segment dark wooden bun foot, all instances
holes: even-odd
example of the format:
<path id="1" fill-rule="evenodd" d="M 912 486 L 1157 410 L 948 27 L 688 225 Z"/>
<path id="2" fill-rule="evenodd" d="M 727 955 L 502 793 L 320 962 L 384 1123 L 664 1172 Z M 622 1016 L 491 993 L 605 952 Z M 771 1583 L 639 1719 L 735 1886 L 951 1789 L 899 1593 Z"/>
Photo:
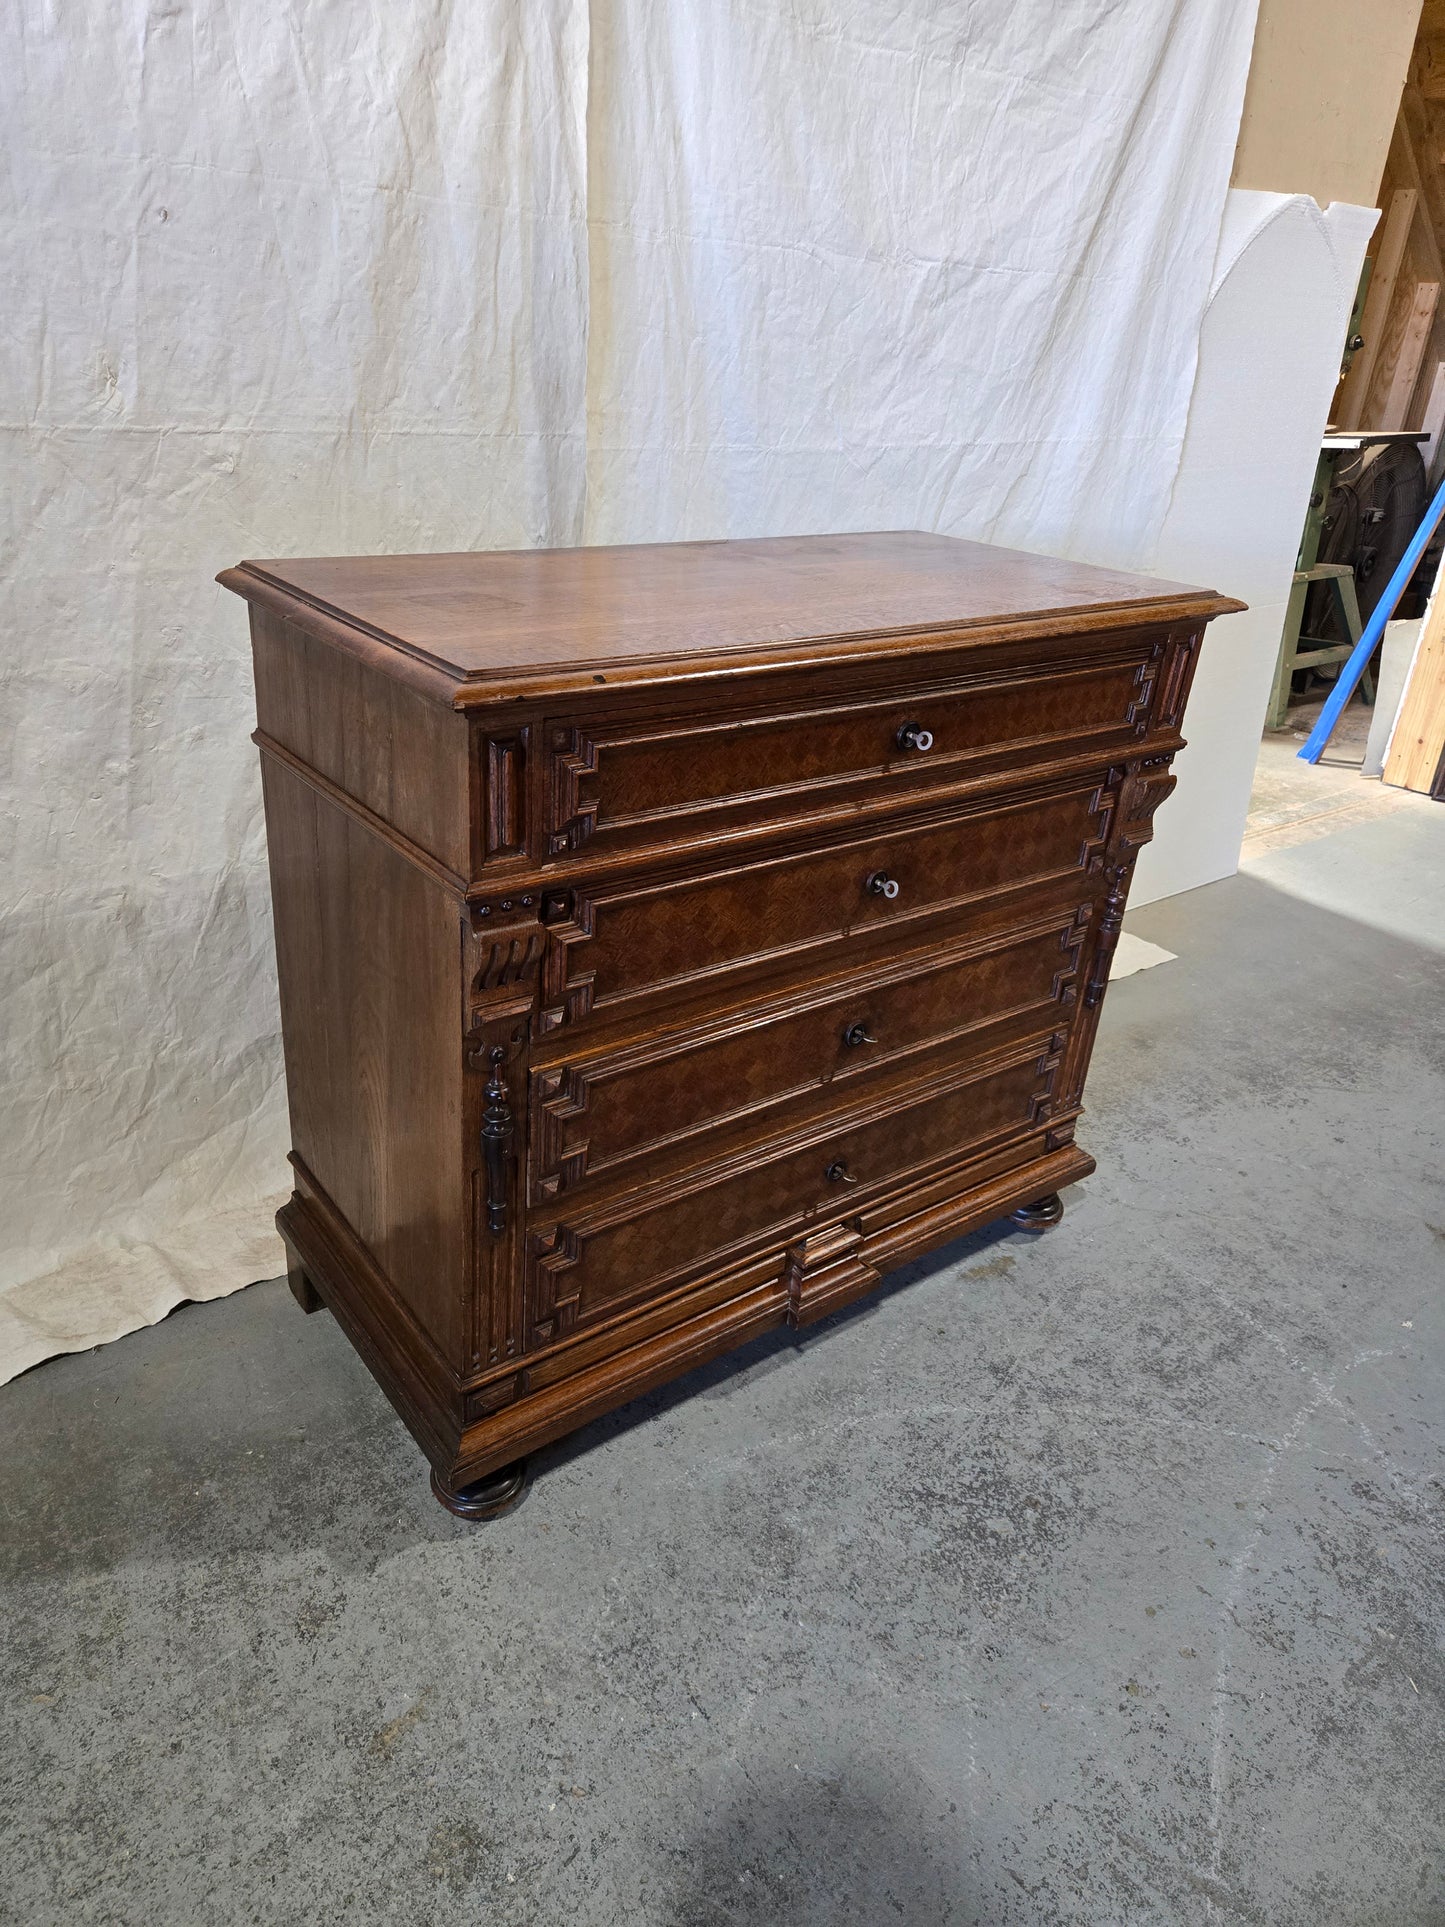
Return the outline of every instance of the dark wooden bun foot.
<path id="1" fill-rule="evenodd" d="M 323 1301 L 310 1278 L 298 1265 L 290 1263 L 287 1274 L 288 1284 L 294 1298 L 303 1311 L 310 1314 L 326 1309 Z"/>
<path id="2" fill-rule="evenodd" d="M 434 1470 L 431 1475 L 431 1488 L 438 1501 L 453 1515 L 468 1521 L 481 1521 L 502 1515 L 519 1504 L 527 1488 L 529 1463 L 525 1458 L 502 1467 L 475 1483 L 454 1490 L 444 1485 Z"/>
<path id="3" fill-rule="evenodd" d="M 1012 1222 L 1025 1230 L 1042 1231 L 1057 1225 L 1062 1218 L 1064 1211 L 1062 1200 L 1057 1193 L 1050 1193 L 1016 1209 L 1011 1215 Z"/>

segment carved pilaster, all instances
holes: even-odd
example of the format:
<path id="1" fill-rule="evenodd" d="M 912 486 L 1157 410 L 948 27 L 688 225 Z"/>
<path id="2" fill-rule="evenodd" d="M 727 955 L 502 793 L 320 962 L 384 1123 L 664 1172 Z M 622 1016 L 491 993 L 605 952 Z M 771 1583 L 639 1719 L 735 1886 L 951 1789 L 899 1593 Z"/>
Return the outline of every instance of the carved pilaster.
<path id="1" fill-rule="evenodd" d="M 1110 866 L 1105 873 L 1108 887 L 1099 912 L 1097 932 L 1088 979 L 1084 991 L 1083 1002 L 1085 1010 L 1093 1010 L 1102 1001 L 1121 929 L 1129 882 L 1132 875 L 1133 857 L 1126 862 Z"/>
<path id="2" fill-rule="evenodd" d="M 468 1066 L 464 1118 L 472 1202 L 472 1367 L 497 1364 L 523 1350 L 524 1320 L 519 1228 L 522 1176 L 517 1137 L 518 1096 L 526 1090 L 528 1049 L 539 989 L 545 937 L 535 896 L 472 903 L 470 918 L 463 931 L 464 1045 Z"/>
<path id="3" fill-rule="evenodd" d="M 1175 633 L 1169 640 L 1169 654 L 1163 673 L 1157 704 L 1155 726 L 1161 729 L 1177 730 L 1182 720 L 1196 665 L 1198 651 L 1203 632 L 1202 626 L 1195 630 Z"/>

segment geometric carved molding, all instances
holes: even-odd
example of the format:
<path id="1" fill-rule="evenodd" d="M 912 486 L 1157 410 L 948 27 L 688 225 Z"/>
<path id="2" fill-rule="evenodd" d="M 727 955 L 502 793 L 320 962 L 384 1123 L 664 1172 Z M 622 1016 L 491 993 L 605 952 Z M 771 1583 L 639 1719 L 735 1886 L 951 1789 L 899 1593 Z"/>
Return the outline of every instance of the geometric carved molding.
<path id="1" fill-rule="evenodd" d="M 581 1243 L 576 1231 L 565 1223 L 558 1222 L 530 1236 L 528 1271 L 534 1273 L 537 1290 L 528 1294 L 532 1322 L 531 1343 L 544 1344 L 566 1335 L 575 1326 L 580 1292 L 558 1295 L 557 1282 L 562 1274 L 576 1264 L 581 1254 Z"/>
<path id="2" fill-rule="evenodd" d="M 795 1326 L 806 1325 L 826 1315 L 839 1306 L 876 1288 L 881 1281 L 881 1273 L 862 1258 L 863 1235 L 858 1225 L 839 1224 L 811 1234 L 787 1248 L 782 1278 L 788 1294 L 788 1319 Z"/>
<path id="3" fill-rule="evenodd" d="M 578 849 L 594 831 L 599 803 L 595 797 L 583 798 L 581 788 L 584 779 L 597 775 L 598 762 L 596 744 L 578 725 L 554 728 L 550 741 L 552 752 L 552 793 L 549 820 L 556 827 L 549 831 L 547 839 L 548 855 L 557 855 Z"/>

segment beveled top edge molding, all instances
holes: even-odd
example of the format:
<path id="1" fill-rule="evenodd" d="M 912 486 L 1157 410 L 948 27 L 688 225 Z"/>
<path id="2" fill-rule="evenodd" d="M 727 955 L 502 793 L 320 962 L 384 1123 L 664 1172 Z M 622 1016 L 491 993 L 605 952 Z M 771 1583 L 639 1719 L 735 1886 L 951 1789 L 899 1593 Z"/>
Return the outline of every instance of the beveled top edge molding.
<path id="1" fill-rule="evenodd" d="M 285 619 L 308 634 L 340 648 L 433 699 L 451 707 L 461 680 L 460 672 L 399 639 L 280 585 L 252 564 L 244 562 L 217 574 L 216 582 L 251 603 Z"/>
<path id="2" fill-rule="evenodd" d="M 417 689 L 422 694 L 463 711 L 534 700 L 666 687 L 708 687 L 751 675 L 812 669 L 836 663 L 900 662 L 922 655 L 1044 637 L 1068 637 L 1106 630 L 1200 622 L 1247 607 L 1237 599 L 1206 590 L 1038 610 L 1002 618 L 974 617 L 956 622 L 858 630 L 715 648 L 689 646 L 674 653 L 613 657 L 603 673 L 594 664 L 563 659 L 481 674 L 469 673 L 399 636 L 278 580 L 253 562 L 244 562 L 217 575 L 220 585 Z"/>
<path id="3" fill-rule="evenodd" d="M 453 700 L 460 711 L 528 700 L 677 686 L 681 688 L 725 684 L 745 676 L 814 669 L 835 665 L 898 661 L 1010 642 L 1069 637 L 1103 631 L 1204 623 L 1221 614 L 1244 612 L 1248 604 L 1212 592 L 1197 596 L 1143 603 L 1121 603 L 1084 610 L 1049 611 L 996 621 L 975 620 L 956 624 L 857 632 L 715 651 L 692 649 L 675 655 L 615 661 L 606 675 L 567 663 L 540 665 L 508 675 L 461 678 Z"/>

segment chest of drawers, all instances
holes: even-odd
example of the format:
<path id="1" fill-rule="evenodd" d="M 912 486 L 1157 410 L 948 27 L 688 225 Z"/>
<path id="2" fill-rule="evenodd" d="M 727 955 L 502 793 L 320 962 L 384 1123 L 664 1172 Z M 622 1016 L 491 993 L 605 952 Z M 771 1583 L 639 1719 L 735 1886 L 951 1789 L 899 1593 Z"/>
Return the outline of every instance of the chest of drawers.
<path id="1" fill-rule="evenodd" d="M 1239 604 L 1212 593 L 914 532 L 612 549 L 242 563 L 219 580 L 249 600 L 296 1189 L 279 1220 L 298 1300 L 331 1309 L 430 1459 L 437 1496 L 463 1516 L 485 1516 L 517 1495 L 527 1452 L 773 1324 L 812 1321 L 868 1291 L 896 1264 L 996 1217 L 1051 1224 L 1059 1188 L 1094 1168 L 1074 1139 L 1090 1049 L 1135 858 L 1165 795 L 1203 625 Z"/>

